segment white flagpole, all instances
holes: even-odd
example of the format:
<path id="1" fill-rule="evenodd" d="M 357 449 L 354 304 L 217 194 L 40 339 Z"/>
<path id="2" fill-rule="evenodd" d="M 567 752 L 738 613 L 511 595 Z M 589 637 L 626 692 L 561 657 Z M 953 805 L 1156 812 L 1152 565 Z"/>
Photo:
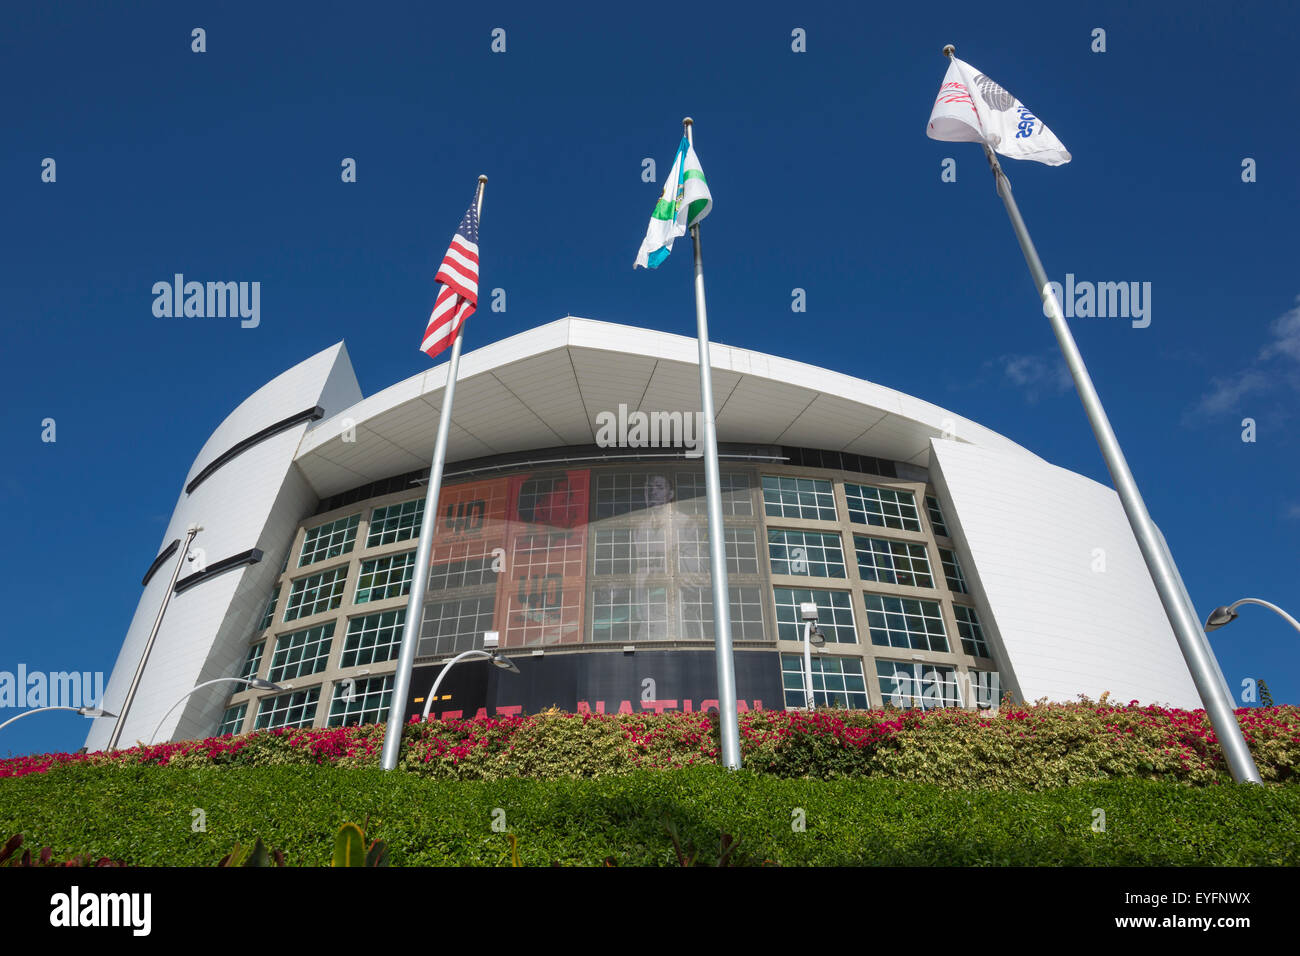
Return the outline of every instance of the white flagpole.
<path id="1" fill-rule="evenodd" d="M 705 465 L 711 575 L 714 607 L 715 648 L 720 717 L 721 764 L 729 769 L 739 769 L 741 765 L 736 697 L 735 672 L 729 609 L 729 595 L 720 489 L 720 477 L 711 376 L 711 368 L 699 225 L 690 226 L 694 250 L 694 285 L 698 331 L 699 362 L 703 419 L 703 454 Z M 688 116 L 683 123 L 688 143 L 693 150 L 692 119 Z"/>
<path id="2" fill-rule="evenodd" d="M 405 709 L 423 617 L 423 607 L 430 567 L 433 540 L 437 522 L 437 512 L 464 330 L 469 320 L 464 320 L 453 342 L 431 468 L 426 491 L 425 505 L 406 612 L 403 635 L 394 682 L 382 755 L 382 768 L 388 771 L 396 768 L 400 752 Z M 480 217 L 486 175 L 480 175 L 476 206 Z"/>
<path id="3" fill-rule="evenodd" d="M 1237 720 L 1204 632 L 1183 597 L 1186 591 L 1158 530 L 1153 523 L 1054 293 L 1011 191 L 1010 184 L 992 149 L 985 143 L 984 149 L 998 189 L 1032 276 L 1038 288 L 1060 348 L 1069 369 L 1127 517 L 1198 692 L 1236 782 L 1263 783 Z M 955 48 L 947 44 L 942 52 L 951 59 Z"/>

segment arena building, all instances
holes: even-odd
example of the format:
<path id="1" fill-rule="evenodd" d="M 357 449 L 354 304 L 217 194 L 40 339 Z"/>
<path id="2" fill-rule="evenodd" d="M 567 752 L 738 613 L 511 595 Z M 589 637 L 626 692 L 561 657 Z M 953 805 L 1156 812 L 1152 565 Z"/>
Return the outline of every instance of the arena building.
<path id="1" fill-rule="evenodd" d="M 812 656 L 817 706 L 991 707 L 1006 693 L 1019 700 L 1112 696 L 1192 708 L 1200 701 L 1117 498 L 1111 488 L 1053 465 L 999 434 L 927 402 L 869 382 L 775 356 L 715 344 L 711 347 L 739 705 L 749 710 L 805 706 L 801 602 L 816 602 L 824 644 Z M 430 707 L 436 715 L 534 712 L 553 705 L 572 712 L 717 709 L 704 470 L 697 448 L 620 434 L 621 445 L 608 439 L 610 417 L 698 410 L 698 352 L 694 338 L 567 317 L 463 355 L 437 531 L 408 715 L 422 710 L 439 664 L 496 632 L 518 675 L 476 660 L 455 665 Z M 363 399 L 342 342 L 279 375 L 240 404 L 208 439 L 190 469 L 156 558 L 143 577 L 143 592 L 106 690 L 105 707 L 118 712 L 168 585 L 187 526 L 199 524 L 121 740 L 178 739 L 288 726 L 323 727 L 383 720 L 387 715 L 447 366 L 442 364 Z M 279 692 L 221 680 L 172 705 L 198 684 L 229 677 L 269 679 Z M 91 751 L 105 747 L 114 722 L 99 719 L 86 740 Z"/>

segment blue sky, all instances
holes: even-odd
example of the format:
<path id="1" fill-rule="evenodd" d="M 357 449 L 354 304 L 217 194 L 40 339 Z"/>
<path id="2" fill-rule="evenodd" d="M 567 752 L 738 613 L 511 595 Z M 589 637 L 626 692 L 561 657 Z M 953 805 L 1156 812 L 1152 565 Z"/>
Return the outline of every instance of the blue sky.
<path id="1" fill-rule="evenodd" d="M 694 334 L 688 246 L 653 274 L 630 268 L 659 188 L 640 180 L 645 156 L 665 172 L 688 113 L 715 202 L 703 236 L 713 339 L 806 361 L 920 396 L 1006 434 L 1052 462 L 1109 483 L 978 146 L 929 141 L 924 126 L 944 72 L 943 43 L 1005 86 L 1054 129 L 1075 157 L 1063 167 L 1003 161 L 1051 278 L 1152 283 L 1150 327 L 1119 318 L 1074 318 L 1071 325 L 1153 516 L 1165 532 L 1199 611 L 1251 595 L 1300 611 L 1294 580 L 1299 546 L 1300 275 L 1294 216 L 1300 205 L 1293 42 L 1300 15 L 1274 5 L 970 4 L 861 5 L 849 11 L 820 3 L 692 6 L 688 16 L 655 6 L 315 4 L 295 12 L 266 4 L 68 4 L 7 7 L 0 37 L 0 83 L 9 91 L 0 177 L 4 214 L 3 491 L 9 521 L 0 670 L 110 670 L 187 469 L 209 432 L 250 392 L 289 366 L 343 338 L 367 395 L 430 366 L 417 347 L 434 294 L 433 273 L 482 171 L 490 176 L 482 217 L 483 287 L 507 290 L 506 313 L 479 312 L 467 330 L 470 349 L 569 314 Z M 1279 702 L 1300 703 L 1300 637 L 1267 611 L 1249 608 L 1212 642 L 1229 682 L 1265 677 Z M 179 272 L 198 279 L 261 281 L 261 321 L 155 318 L 151 286 Z M 80 747 L 85 719 L 44 713 L 5 730 L 0 754 Z M 806 289 L 807 314 L 791 315 L 792 288 Z M 357 183 L 340 182 L 343 157 L 357 160 Z M 1256 159 L 1258 182 L 1242 183 L 1242 158 Z M 957 159 L 957 182 L 940 181 L 943 158 Z M 207 52 L 191 53 L 192 28 L 205 28 Z M 57 443 L 40 441 L 44 418 L 57 420 Z M 491 30 L 506 30 L 506 52 L 491 53 Z M 43 158 L 55 158 L 57 182 L 41 182 Z M 1242 418 L 1256 419 L 1257 441 L 1242 442 Z M 1090 51 L 1095 27 L 1106 29 L 1106 53 Z M 793 29 L 806 30 L 807 52 L 791 51 Z"/>

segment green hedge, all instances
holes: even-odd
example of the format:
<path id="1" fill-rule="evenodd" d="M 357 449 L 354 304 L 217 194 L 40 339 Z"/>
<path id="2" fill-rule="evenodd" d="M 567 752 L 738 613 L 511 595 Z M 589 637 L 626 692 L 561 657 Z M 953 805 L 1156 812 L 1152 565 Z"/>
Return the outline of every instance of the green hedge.
<path id="1" fill-rule="evenodd" d="M 51 846 L 61 857 L 84 851 L 141 865 L 213 865 L 237 843 L 249 845 L 258 837 L 285 854 L 288 865 L 326 865 L 336 830 L 344 820 L 366 825 L 366 836 L 387 841 L 393 865 L 509 865 L 507 834 L 492 830 L 494 808 L 501 808 L 524 865 L 599 865 L 609 856 L 619 865 L 678 865 L 667 824 L 676 828 L 686 852 L 714 859 L 723 832 L 741 839 L 733 863 L 792 865 L 1300 865 L 1300 787 L 1196 787 L 1136 779 L 1088 783 L 1046 791 L 960 790 L 904 781 L 869 779 L 790 779 L 708 766 L 583 778 L 450 781 L 409 774 L 325 766 L 161 767 L 129 764 L 59 766 L 0 784 L 0 839 L 21 831 L 28 847 Z M 206 832 L 192 831 L 193 809 L 204 809 Z M 1095 809 L 1105 812 L 1105 832 L 1094 832 Z M 793 829 L 797 808 L 804 813 L 806 831 Z"/>

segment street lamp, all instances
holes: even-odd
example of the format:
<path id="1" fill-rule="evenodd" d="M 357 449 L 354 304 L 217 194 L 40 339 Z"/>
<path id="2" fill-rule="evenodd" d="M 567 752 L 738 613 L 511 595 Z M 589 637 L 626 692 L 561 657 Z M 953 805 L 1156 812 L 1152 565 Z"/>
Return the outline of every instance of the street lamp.
<path id="1" fill-rule="evenodd" d="M 47 706 L 26 711 L 0 724 L 0 730 L 26 716 L 44 711 L 62 710 L 67 711 L 74 711 L 85 717 L 92 719 L 103 717 L 116 717 L 117 715 L 107 711 L 101 707 L 83 706 L 79 707 L 65 706 Z"/>
<path id="2" fill-rule="evenodd" d="M 1260 599 L 1246 598 L 1227 606 L 1216 607 L 1207 618 L 1204 629 L 1208 632 L 1219 629 L 1237 618 L 1236 608 L 1243 604 L 1253 604 L 1265 607 L 1273 611 L 1283 618 L 1300 633 L 1300 622 L 1279 607 L 1271 603 Z"/>
<path id="3" fill-rule="evenodd" d="M 801 602 L 800 606 L 801 616 L 805 623 L 804 634 L 804 672 L 806 707 L 809 711 L 815 709 L 815 701 L 812 683 L 811 656 L 811 647 L 815 645 L 820 648 L 824 646 L 826 640 L 817 627 L 818 609 L 815 602 Z"/>
<path id="4" fill-rule="evenodd" d="M 488 659 L 494 666 L 515 674 L 519 673 L 517 666 L 510 660 L 500 656 L 496 649 L 499 642 L 499 632 L 484 632 L 484 649 L 467 651 L 457 655 L 446 662 L 439 673 L 426 699 L 421 720 L 427 720 L 430 713 L 432 703 L 436 698 L 438 689 L 444 678 L 454 664 L 462 660 L 471 659 Z"/>
<path id="5" fill-rule="evenodd" d="M 171 706 L 148 739 L 151 746 L 162 726 L 173 711 L 192 694 L 205 687 L 213 684 L 232 681 L 245 684 L 254 689 L 274 691 L 284 691 L 286 688 L 266 680 L 255 678 L 224 677 L 211 680 L 200 684 L 191 689 Z"/>

